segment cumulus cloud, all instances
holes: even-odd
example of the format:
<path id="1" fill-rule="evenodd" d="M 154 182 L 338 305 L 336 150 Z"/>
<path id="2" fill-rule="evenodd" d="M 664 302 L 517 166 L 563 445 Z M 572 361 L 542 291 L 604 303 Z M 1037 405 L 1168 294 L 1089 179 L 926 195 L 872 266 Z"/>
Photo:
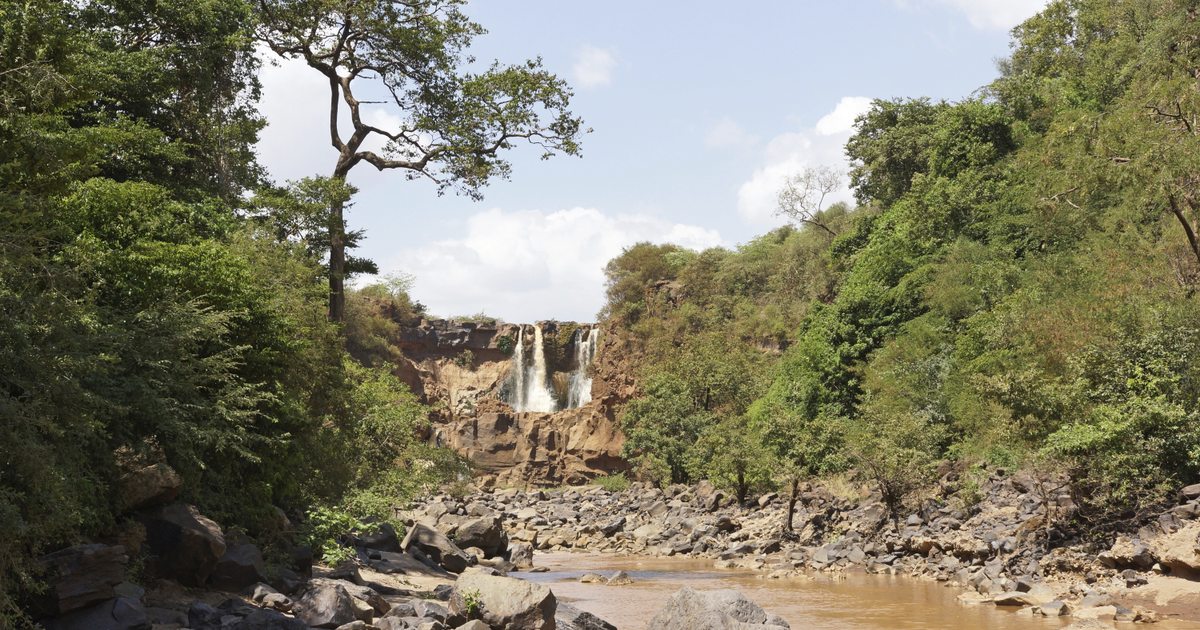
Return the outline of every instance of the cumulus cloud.
<path id="1" fill-rule="evenodd" d="M 973 27 L 983 30 L 1008 30 L 1044 9 L 1048 0 L 895 0 L 895 4 L 903 8 L 943 7 L 952 9 L 965 15 Z"/>
<path id="2" fill-rule="evenodd" d="M 676 244 L 697 250 L 723 244 L 718 231 L 666 221 L 642 214 L 614 216 L 593 208 L 575 208 L 546 214 L 538 211 L 506 212 L 498 208 L 477 213 L 468 219 L 464 236 L 405 250 L 380 266 L 385 270 L 402 270 L 416 276 L 414 296 L 441 317 L 484 311 L 517 323 L 553 318 L 565 320 L 591 321 L 603 304 L 604 265 L 624 248 L 640 241 Z"/>
<path id="3" fill-rule="evenodd" d="M 583 45 L 579 50 L 576 57 L 577 61 L 573 66 L 573 73 L 577 84 L 583 88 L 594 88 L 606 86 L 611 83 L 612 73 L 616 66 L 616 59 L 610 51 L 589 45 Z"/>
<path id="4" fill-rule="evenodd" d="M 869 108 L 871 99 L 866 97 L 843 97 L 830 113 L 820 119 L 815 127 L 782 134 L 770 140 L 763 155 L 764 165 L 755 171 L 751 178 L 739 187 L 737 205 L 739 214 L 749 222 L 760 225 L 780 225 L 785 219 L 773 216 L 776 205 L 776 197 L 785 177 L 795 174 L 806 166 L 829 166 L 841 169 L 849 168 L 842 148 L 850 136 L 854 119 Z M 847 187 L 829 198 L 829 203 L 852 200 L 852 195 Z"/>
<path id="5" fill-rule="evenodd" d="M 741 150 L 747 150 L 753 147 L 760 138 L 750 133 L 733 120 L 725 117 L 709 128 L 704 137 L 704 145 L 713 148 L 731 148 Z"/>

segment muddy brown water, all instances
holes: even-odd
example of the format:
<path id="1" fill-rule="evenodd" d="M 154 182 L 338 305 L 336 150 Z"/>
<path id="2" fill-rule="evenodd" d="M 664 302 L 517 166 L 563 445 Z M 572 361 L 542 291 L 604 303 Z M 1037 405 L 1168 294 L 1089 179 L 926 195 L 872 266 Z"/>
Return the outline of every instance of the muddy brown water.
<path id="1" fill-rule="evenodd" d="M 766 580 L 749 571 L 713 570 L 711 560 L 608 556 L 591 554 L 548 554 L 535 556 L 535 565 L 549 567 L 549 573 L 516 573 L 512 576 L 547 585 L 559 598 L 616 625 L 619 630 L 643 630 L 674 592 L 686 585 L 698 590 L 735 589 L 768 611 L 784 616 L 794 630 L 1018 630 L 1063 628 L 1073 621 L 1069 618 L 1043 618 L 1016 614 L 1014 609 L 999 609 L 991 605 L 963 605 L 955 599 L 962 589 L 937 582 L 905 577 L 857 574 L 838 576 L 814 573 L 814 580 Z M 577 581 L 584 573 L 595 572 L 607 576 L 618 570 L 626 570 L 635 581 L 633 585 L 612 587 L 601 584 L 584 584 Z M 1200 630 L 1200 624 L 1167 620 L 1154 625 L 1106 622 L 1119 629 Z"/>

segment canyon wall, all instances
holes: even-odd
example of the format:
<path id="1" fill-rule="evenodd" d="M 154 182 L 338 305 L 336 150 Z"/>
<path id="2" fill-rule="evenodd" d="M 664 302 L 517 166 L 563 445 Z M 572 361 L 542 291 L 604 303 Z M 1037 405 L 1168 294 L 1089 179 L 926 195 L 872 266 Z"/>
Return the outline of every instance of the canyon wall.
<path id="1" fill-rule="evenodd" d="M 478 464 L 477 484 L 507 486 L 552 486 L 584 483 L 598 475 L 625 471 L 629 465 L 619 456 L 625 439 L 617 420 L 620 408 L 636 391 L 631 377 L 623 373 L 624 362 L 606 333 L 592 325 L 550 321 L 530 325 L 477 323 L 437 320 L 402 329 L 398 345 L 403 355 L 393 372 L 426 403 L 434 406 L 428 440 L 457 449 Z M 516 411 L 513 407 L 538 408 L 542 411 Z"/>

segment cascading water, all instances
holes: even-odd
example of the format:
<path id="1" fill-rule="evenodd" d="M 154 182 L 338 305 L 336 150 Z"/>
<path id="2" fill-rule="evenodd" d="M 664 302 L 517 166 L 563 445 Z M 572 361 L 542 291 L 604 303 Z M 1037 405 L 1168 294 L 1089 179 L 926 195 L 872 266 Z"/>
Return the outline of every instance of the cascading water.
<path id="1" fill-rule="evenodd" d="M 533 362 L 530 366 L 525 360 L 524 341 L 524 327 L 521 327 L 516 345 L 513 368 L 513 391 L 511 404 L 516 412 L 552 412 L 558 410 L 558 404 L 547 383 L 547 373 L 541 327 L 535 326 Z"/>
<path id="2" fill-rule="evenodd" d="M 577 331 L 573 339 L 575 350 L 574 361 L 576 368 L 570 373 L 556 373 L 556 379 L 566 378 L 567 384 L 565 394 L 560 388 L 557 395 L 551 386 L 544 350 L 542 328 L 535 324 L 532 362 L 526 355 L 524 326 L 520 327 L 514 352 L 511 374 L 504 388 L 503 398 L 518 412 L 550 412 L 578 407 L 591 401 L 592 378 L 588 376 L 587 368 L 595 357 L 598 331 Z"/>
<path id="3" fill-rule="evenodd" d="M 598 332 L 595 328 L 587 332 L 587 339 L 582 338 L 585 332 L 581 329 L 576 332 L 575 343 L 575 358 L 577 367 L 570 377 L 568 392 L 567 408 L 576 408 L 591 401 L 592 378 L 588 375 L 587 368 L 591 363 L 595 355 Z"/>

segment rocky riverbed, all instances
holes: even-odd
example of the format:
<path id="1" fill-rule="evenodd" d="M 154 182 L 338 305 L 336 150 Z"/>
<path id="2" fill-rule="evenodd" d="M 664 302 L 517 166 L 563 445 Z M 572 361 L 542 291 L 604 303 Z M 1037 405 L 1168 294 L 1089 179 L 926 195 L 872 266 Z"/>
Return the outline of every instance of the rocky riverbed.
<path id="1" fill-rule="evenodd" d="M 716 569 L 751 569 L 770 580 L 806 580 L 814 572 L 859 572 L 898 575 L 943 582 L 962 590 L 958 598 L 963 605 L 989 605 L 1031 615 L 1150 623 L 1165 619 L 1200 620 L 1200 583 L 1190 580 L 1200 574 L 1200 520 L 1200 486 L 1185 489 L 1178 505 L 1138 531 L 1120 535 L 1066 538 L 1054 526 L 1054 518 L 1071 510 L 1067 495 L 1044 496 L 1045 481 L 998 469 L 982 482 L 979 501 L 967 507 L 953 493 L 917 512 L 892 519 L 869 488 L 842 488 L 840 495 L 821 485 L 805 487 L 796 507 L 794 532 L 783 531 L 788 498 L 771 493 L 741 504 L 706 483 L 660 489 L 636 483 L 617 493 L 594 486 L 542 490 L 500 489 L 457 498 L 444 495 L 431 498 L 404 515 L 417 527 L 429 528 L 457 540 L 459 528 L 486 513 L 503 524 L 512 557 L 527 563 L 532 551 L 581 551 L 628 555 L 708 558 Z M 942 482 L 950 487 L 952 472 Z"/>
<path id="2" fill-rule="evenodd" d="M 486 489 L 462 496 L 434 495 L 395 515 L 407 526 L 403 537 L 385 523 L 366 533 L 347 532 L 341 539 L 354 558 L 337 568 L 314 567 L 306 547 L 293 547 L 289 557 L 266 562 L 261 550 L 243 535 L 225 531 L 190 505 L 170 504 L 170 494 L 157 493 L 112 540 L 63 549 L 43 558 L 51 583 L 31 609 L 47 630 L 142 630 L 176 628 L 238 630 L 325 628 L 347 630 L 533 629 L 608 630 L 614 626 L 555 597 L 549 586 L 507 577 L 509 572 L 542 570 L 535 555 L 544 552 L 696 559 L 716 571 L 754 572 L 765 581 L 812 580 L 816 574 L 881 574 L 941 582 L 959 591 L 957 605 L 998 607 L 1019 614 L 1102 622 L 1200 621 L 1200 525 L 1200 486 L 1185 488 L 1177 505 L 1135 532 L 1067 537 L 1055 528 L 1056 518 L 1070 511 L 1069 497 L 1044 493 L 1045 482 L 997 469 L 978 486 L 975 502 L 964 505 L 949 472 L 943 477 L 940 497 L 918 512 L 891 518 L 869 487 L 845 483 L 802 487 L 793 517 L 794 530 L 785 530 L 788 497 L 770 493 L 740 503 L 706 482 L 663 489 L 637 483 L 615 492 L 597 485 L 535 490 L 512 488 Z M 786 626 L 786 622 L 731 594 L 685 593 L 666 602 L 660 627 Z M 619 588 L 630 583 L 629 576 L 590 574 L 582 579 Z M 131 554 L 137 559 L 140 587 L 127 579 Z M 295 529 L 280 512 L 281 529 Z"/>

